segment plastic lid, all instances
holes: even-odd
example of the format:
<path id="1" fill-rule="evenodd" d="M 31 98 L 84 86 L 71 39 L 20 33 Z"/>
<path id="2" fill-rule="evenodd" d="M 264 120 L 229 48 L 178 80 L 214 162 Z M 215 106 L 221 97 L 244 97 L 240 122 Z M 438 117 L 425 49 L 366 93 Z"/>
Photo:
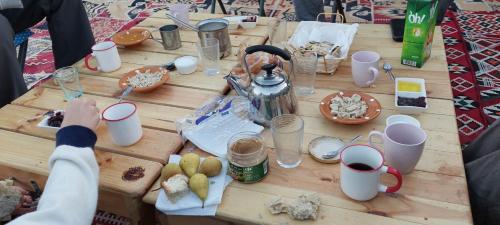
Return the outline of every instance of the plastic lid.
<path id="1" fill-rule="evenodd" d="M 338 163 L 340 160 L 340 152 L 345 145 L 343 141 L 341 139 L 333 137 L 322 136 L 322 137 L 315 138 L 315 139 L 311 141 L 308 147 L 309 152 L 312 157 L 316 160 L 322 163 Z M 337 151 L 337 155 L 333 158 L 329 159 L 324 159 L 322 156 L 327 153 L 331 152 L 333 151 Z"/>

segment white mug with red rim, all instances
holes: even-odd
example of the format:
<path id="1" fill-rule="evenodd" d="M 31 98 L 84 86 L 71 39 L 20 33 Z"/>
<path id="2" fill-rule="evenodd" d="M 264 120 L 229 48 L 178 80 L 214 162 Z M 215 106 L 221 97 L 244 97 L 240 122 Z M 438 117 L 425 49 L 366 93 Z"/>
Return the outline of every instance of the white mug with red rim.
<path id="1" fill-rule="evenodd" d="M 379 75 L 379 69 L 378 71 L 379 65 L 380 56 L 378 53 L 371 51 L 358 51 L 353 54 L 351 58 L 351 66 L 353 79 L 355 84 L 360 87 L 368 87 L 375 82 Z"/>
<path id="2" fill-rule="evenodd" d="M 343 149 L 340 155 L 341 165 L 341 172 L 340 179 L 342 191 L 349 197 L 355 200 L 362 201 L 366 201 L 374 198 L 377 194 L 379 192 L 391 193 L 399 190 L 402 184 L 402 176 L 397 170 L 389 166 L 385 166 L 383 155 L 376 149 L 367 145 L 357 144 L 355 145 L 351 145 Z M 393 174 L 397 179 L 397 185 L 390 187 L 388 187 L 380 183 L 380 176 L 385 173 Z"/>
<path id="3" fill-rule="evenodd" d="M 128 146 L 132 145 L 136 143 L 142 138 L 143 132 L 140 120 L 137 112 L 137 108 L 135 104 L 128 102 L 122 102 L 111 105 L 102 112 L 102 118 L 106 123 L 109 134 L 110 133 L 112 141 L 116 144 L 120 146 Z"/>
<path id="4" fill-rule="evenodd" d="M 117 70 L 121 67 L 121 60 L 115 43 L 111 41 L 102 42 L 95 44 L 92 48 L 92 53 L 85 57 L 85 65 L 88 69 L 93 71 L 110 72 Z M 98 67 L 92 67 L 89 62 L 92 57 L 96 59 Z"/>

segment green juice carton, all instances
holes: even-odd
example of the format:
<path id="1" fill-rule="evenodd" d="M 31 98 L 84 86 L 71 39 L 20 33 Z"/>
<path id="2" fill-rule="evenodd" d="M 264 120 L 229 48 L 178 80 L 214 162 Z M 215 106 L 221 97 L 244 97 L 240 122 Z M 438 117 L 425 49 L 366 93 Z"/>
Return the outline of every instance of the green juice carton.
<path id="1" fill-rule="evenodd" d="M 408 0 L 403 40 L 403 45 L 401 59 L 402 64 L 420 68 L 429 57 L 430 57 L 434 32 L 437 15 L 437 10 L 438 0 Z"/>

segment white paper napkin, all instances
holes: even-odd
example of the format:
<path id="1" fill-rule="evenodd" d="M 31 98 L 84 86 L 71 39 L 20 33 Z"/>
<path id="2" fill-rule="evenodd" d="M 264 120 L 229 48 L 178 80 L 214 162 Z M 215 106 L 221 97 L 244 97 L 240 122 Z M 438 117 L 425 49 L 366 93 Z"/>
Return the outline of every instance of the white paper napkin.
<path id="1" fill-rule="evenodd" d="M 227 154 L 227 144 L 230 138 L 235 134 L 241 132 L 253 132 L 260 133 L 264 128 L 261 126 L 256 124 L 249 120 L 241 118 L 228 111 L 227 113 L 221 113 L 215 114 L 193 128 L 183 131 L 183 135 L 194 144 L 201 149 L 219 157 L 225 158 Z"/>
<path id="2" fill-rule="evenodd" d="M 209 177 L 209 191 L 207 199 L 205 201 L 205 207 L 202 209 L 202 201 L 192 192 L 190 192 L 181 198 L 175 203 L 170 201 L 162 189 L 160 189 L 160 193 L 155 205 L 157 209 L 168 215 L 189 215 L 210 216 L 214 216 L 218 206 L 221 202 L 224 189 L 232 181 L 231 177 L 227 175 L 228 164 L 227 160 L 218 158 L 221 160 L 223 166 L 220 175 L 213 177 Z M 169 159 L 169 163 L 179 163 L 181 156 L 177 155 L 171 155 Z"/>

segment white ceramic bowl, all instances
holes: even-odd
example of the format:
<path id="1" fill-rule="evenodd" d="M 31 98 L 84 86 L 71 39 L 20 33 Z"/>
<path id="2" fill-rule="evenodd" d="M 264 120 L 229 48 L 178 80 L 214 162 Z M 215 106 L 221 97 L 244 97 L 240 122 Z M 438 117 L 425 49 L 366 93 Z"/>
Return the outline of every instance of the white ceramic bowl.
<path id="1" fill-rule="evenodd" d="M 429 106 L 426 96 L 425 81 L 424 79 L 412 78 L 396 78 L 395 85 L 395 106 L 398 110 L 400 112 L 404 114 L 419 114 L 427 110 Z M 402 106 L 398 105 L 398 97 L 415 98 L 421 97 L 425 97 L 426 106 L 424 107 L 408 106 Z M 403 81 L 419 83 L 421 87 L 421 88 L 420 92 L 398 91 L 398 83 L 399 81 Z"/>
<path id="2" fill-rule="evenodd" d="M 244 29 L 252 29 L 256 27 L 257 26 L 257 22 L 241 22 L 240 26 Z"/>
<path id="3" fill-rule="evenodd" d="M 42 120 L 37 124 L 37 127 L 46 129 L 51 130 L 58 130 L 61 128 L 59 127 L 53 127 L 48 125 L 48 121 L 50 117 L 51 116 L 44 116 Z M 54 110 L 54 114 L 58 112 L 63 112 L 64 114 L 64 110 Z"/>
<path id="4" fill-rule="evenodd" d="M 238 28 L 241 23 L 242 19 L 246 18 L 243 16 L 233 16 L 231 17 L 225 17 L 222 19 L 226 19 L 229 23 L 228 29 L 231 30 L 233 30 L 238 29 Z"/>
<path id="5" fill-rule="evenodd" d="M 421 127 L 421 125 L 419 121 L 415 118 L 411 116 L 405 115 L 390 115 L 386 120 L 386 126 L 393 125 L 391 124 L 404 123 L 411 124 L 417 127 Z"/>
<path id="6" fill-rule="evenodd" d="M 190 74 L 196 71 L 198 63 L 198 59 L 196 57 L 190 56 L 182 56 L 184 57 L 177 58 L 174 62 L 177 72 L 184 75 Z"/>

